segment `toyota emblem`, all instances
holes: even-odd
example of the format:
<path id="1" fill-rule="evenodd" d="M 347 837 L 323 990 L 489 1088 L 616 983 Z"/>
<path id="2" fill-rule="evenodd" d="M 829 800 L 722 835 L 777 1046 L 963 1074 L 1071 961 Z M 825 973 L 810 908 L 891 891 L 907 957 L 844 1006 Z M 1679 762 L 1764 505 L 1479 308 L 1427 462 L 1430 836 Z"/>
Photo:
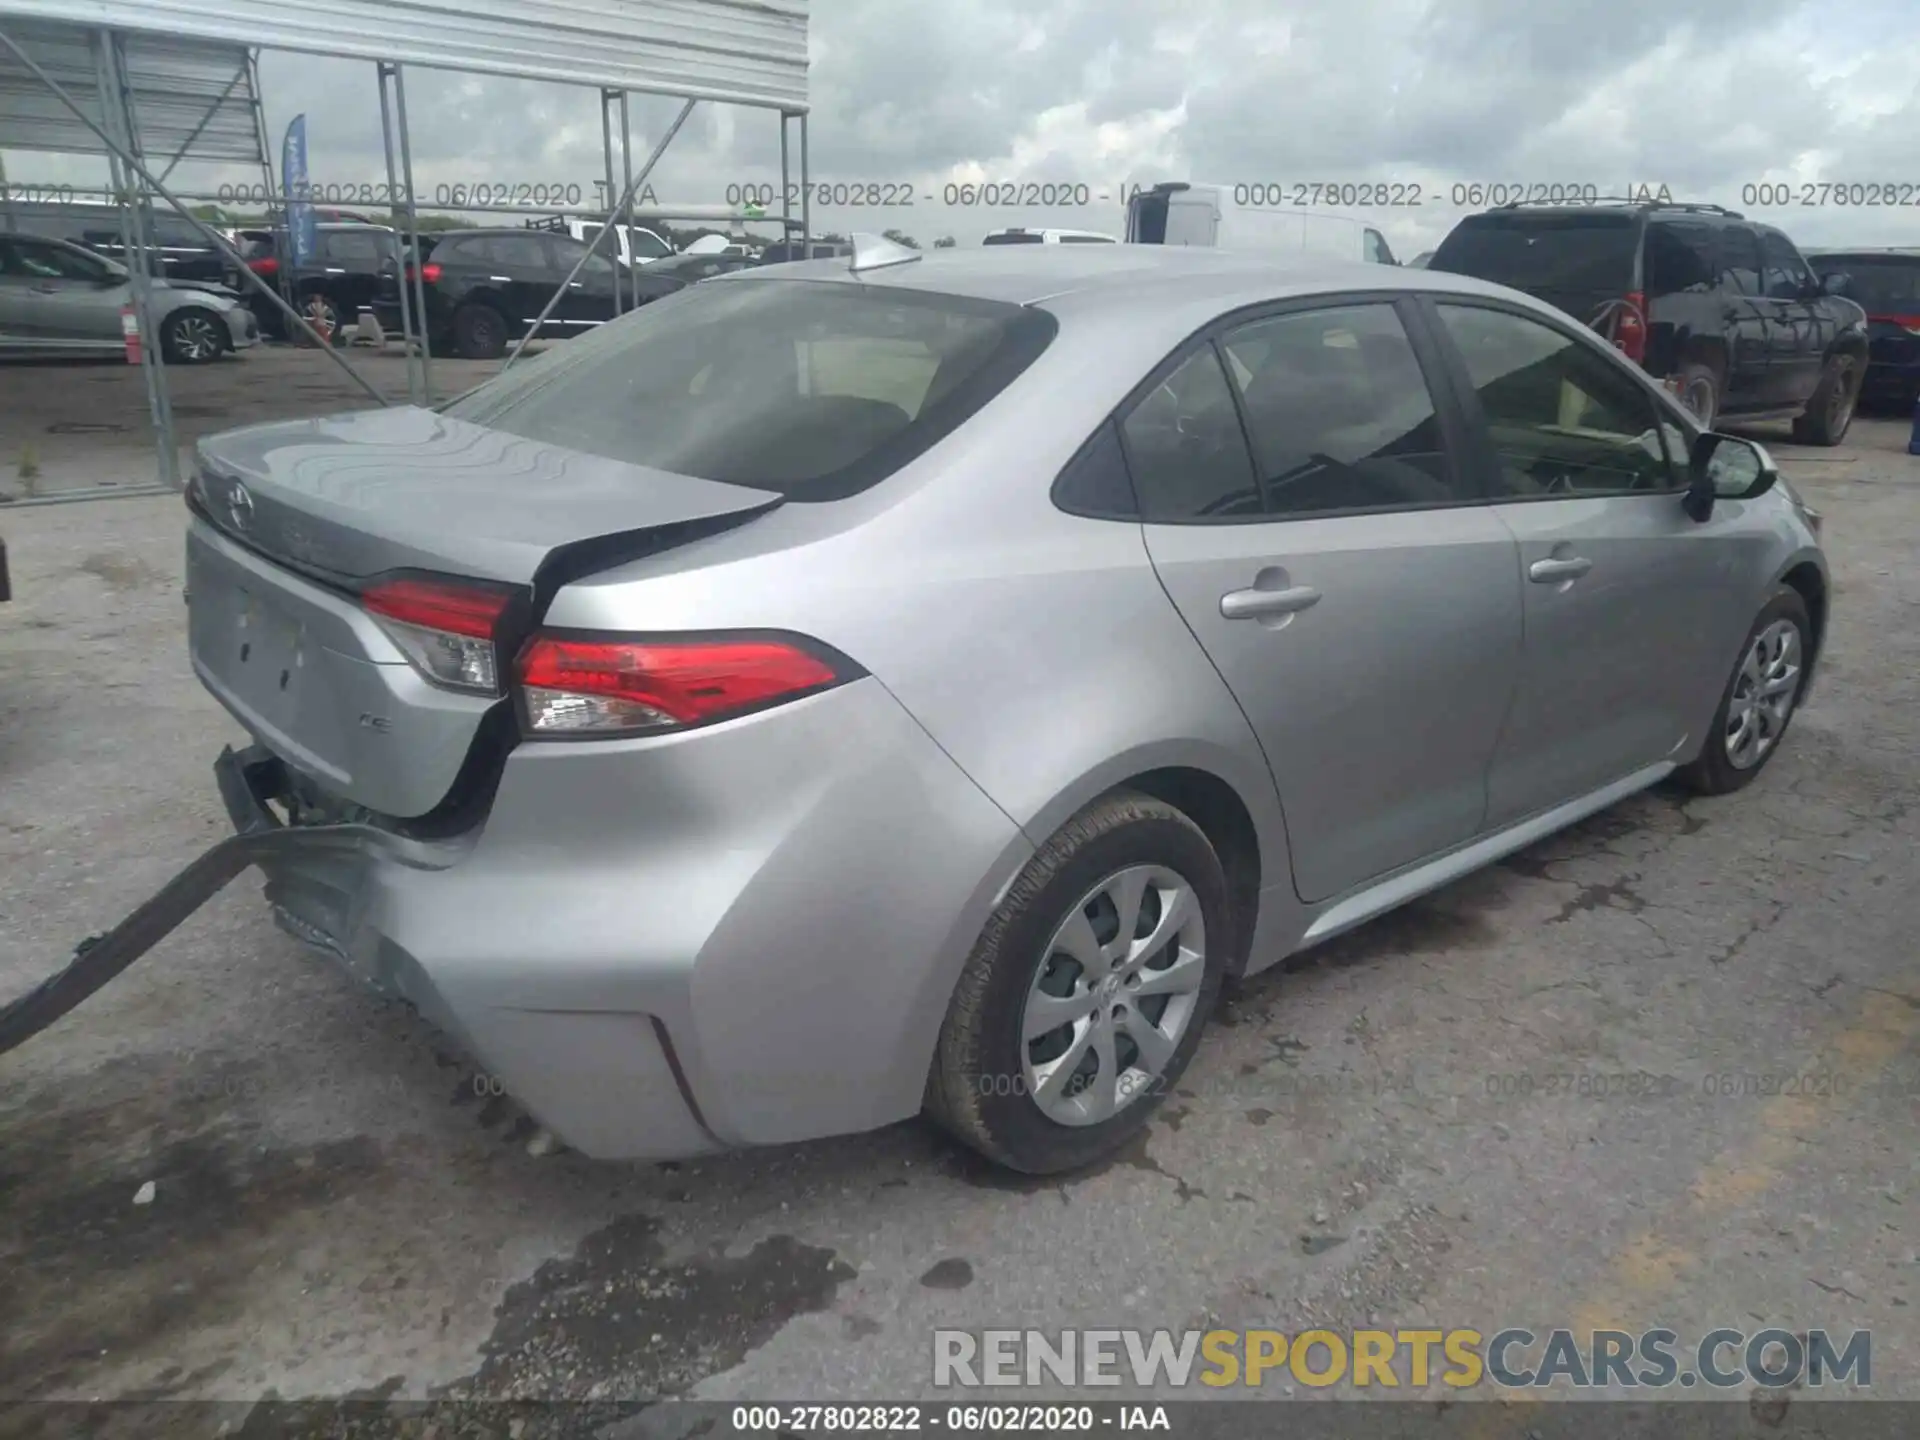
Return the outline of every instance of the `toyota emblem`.
<path id="1" fill-rule="evenodd" d="M 245 532 L 251 527 L 254 505 L 253 498 L 244 484 L 235 482 L 229 493 L 227 503 L 229 515 L 233 529 L 238 532 Z"/>

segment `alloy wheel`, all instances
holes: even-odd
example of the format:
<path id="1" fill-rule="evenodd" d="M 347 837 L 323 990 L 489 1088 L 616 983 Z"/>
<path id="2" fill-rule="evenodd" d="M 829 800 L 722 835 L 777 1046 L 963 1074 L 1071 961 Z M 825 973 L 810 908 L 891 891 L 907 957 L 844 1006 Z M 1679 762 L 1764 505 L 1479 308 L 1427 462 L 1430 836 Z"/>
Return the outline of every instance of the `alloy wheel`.
<path id="1" fill-rule="evenodd" d="M 1802 642 L 1799 627 L 1790 620 L 1779 619 L 1766 626 L 1752 641 L 1742 661 L 1728 708 L 1724 740 L 1728 762 L 1736 769 L 1746 770 L 1758 765 L 1782 736 L 1798 697 L 1802 676 Z"/>
<path id="2" fill-rule="evenodd" d="M 207 361 L 217 357 L 221 348 L 220 339 L 212 321 L 204 316 L 189 314 L 176 321 L 173 328 L 174 346 L 181 358 L 193 362 Z"/>
<path id="3" fill-rule="evenodd" d="M 1206 969 L 1206 932 L 1201 906 L 1192 886 L 1169 868 L 1136 864 L 1112 874 L 1091 889 L 1055 930 L 1032 982 L 1022 1014 L 1021 1045 L 1026 1092 L 1048 1119 L 1067 1126 L 1087 1126 L 1107 1120 L 1151 1091 L 1194 1021 Z"/>
<path id="4" fill-rule="evenodd" d="M 304 308 L 304 317 L 312 328 L 327 342 L 332 343 L 338 328 L 338 317 L 331 303 L 324 298 L 316 296 L 309 299 Z"/>

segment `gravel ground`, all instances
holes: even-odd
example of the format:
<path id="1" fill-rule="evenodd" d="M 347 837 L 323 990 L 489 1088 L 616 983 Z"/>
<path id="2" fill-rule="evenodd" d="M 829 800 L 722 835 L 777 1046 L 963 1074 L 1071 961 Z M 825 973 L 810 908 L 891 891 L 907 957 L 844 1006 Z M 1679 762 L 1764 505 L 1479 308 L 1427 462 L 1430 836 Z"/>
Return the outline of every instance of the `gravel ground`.
<path id="1" fill-rule="evenodd" d="M 1904 455 L 1905 425 L 1863 420 L 1840 451 L 1776 450 L 1826 522 L 1837 582 L 1823 682 L 1771 769 L 1745 794 L 1713 801 L 1649 792 L 1255 982 L 1225 1007 L 1182 1088 L 1140 1144 L 1093 1173 L 1037 1184 L 988 1171 L 918 1122 L 848 1139 L 676 1165 L 617 1166 L 528 1153 L 529 1124 L 410 1016 L 376 1003 L 272 926 L 248 877 L 68 1021 L 0 1062 L 0 1398 L 154 1396 L 931 1397 L 934 1327 L 1426 1325 L 1665 1325 L 1693 1337 L 1719 1324 L 1872 1329 L 1875 1394 L 1918 1398 L 1920 1043 L 1920 806 L 1920 462 Z M 0 613 L 0 995 L 16 994 L 225 831 L 208 764 L 236 729 L 192 678 L 184 653 L 179 502 L 132 499 L 1 511 L 17 595 Z M 1585 1093 L 1576 1077 L 1628 1071 L 1672 1077 L 1658 1094 Z M 1820 1077 L 1788 1096 L 1746 1093 L 1732 1075 Z"/>

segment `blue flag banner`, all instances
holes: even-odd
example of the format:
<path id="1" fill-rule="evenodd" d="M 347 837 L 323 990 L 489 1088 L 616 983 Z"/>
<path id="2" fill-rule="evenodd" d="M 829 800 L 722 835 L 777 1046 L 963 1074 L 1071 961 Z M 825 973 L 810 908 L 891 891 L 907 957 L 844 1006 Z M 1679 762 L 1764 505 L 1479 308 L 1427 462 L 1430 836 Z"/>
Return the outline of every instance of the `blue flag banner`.
<path id="1" fill-rule="evenodd" d="M 295 117 L 287 129 L 283 142 L 282 176 L 286 202 L 287 223 L 292 264 L 299 265 L 311 263 L 317 251 L 316 221 L 310 198 L 307 155 L 306 118 L 304 113 Z"/>

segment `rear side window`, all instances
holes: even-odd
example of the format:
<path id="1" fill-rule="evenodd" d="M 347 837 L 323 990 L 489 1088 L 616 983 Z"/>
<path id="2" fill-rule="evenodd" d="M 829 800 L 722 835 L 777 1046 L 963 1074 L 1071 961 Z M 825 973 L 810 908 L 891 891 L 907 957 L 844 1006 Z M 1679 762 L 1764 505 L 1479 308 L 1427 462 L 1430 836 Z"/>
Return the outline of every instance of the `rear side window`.
<path id="1" fill-rule="evenodd" d="M 1722 231 L 1720 259 L 1723 285 L 1742 294 L 1757 296 L 1763 294 L 1760 245 L 1757 234 L 1748 226 L 1728 226 Z"/>
<path id="2" fill-rule="evenodd" d="M 1199 349 L 1137 403 L 1121 424 L 1126 454 L 1144 520 L 1171 523 L 1261 518 L 1265 509 L 1228 378 L 1213 347 Z"/>
<path id="3" fill-rule="evenodd" d="M 1221 345 L 1243 406 L 1268 513 L 1291 516 L 1360 510 L 1404 509 L 1452 503 L 1460 499 L 1444 450 L 1436 408 L 1413 348 L 1391 304 L 1373 303 L 1289 314 L 1250 324 L 1226 335 Z"/>
<path id="4" fill-rule="evenodd" d="M 1461 274 L 1531 291 L 1583 291 L 1625 293 L 1632 285 L 1639 223 L 1633 214 L 1517 214 L 1497 213 L 1464 219 L 1439 246 L 1428 268 Z"/>
<path id="5" fill-rule="evenodd" d="M 452 416 L 520 436 L 658 469 L 769 490 L 803 502 L 841 499 L 874 485 L 961 425 L 1026 369 L 1051 340 L 1058 326 L 1049 314 L 1029 307 L 914 291 L 744 278 L 722 284 L 688 286 L 550 354 L 538 365 L 499 376 L 446 407 Z"/>
<path id="6" fill-rule="evenodd" d="M 352 266 L 370 270 L 378 267 L 383 257 L 379 234 L 364 230 L 326 231 L 323 238 L 324 252 L 328 260 L 344 266 Z"/>
<path id="7" fill-rule="evenodd" d="M 981 243 L 988 246 L 1044 243 L 1042 235 L 1029 233 L 1001 233 L 987 235 Z"/>
<path id="8" fill-rule="evenodd" d="M 1717 226 L 1697 221 L 1661 221 L 1649 225 L 1646 234 L 1644 265 L 1644 289 L 1652 297 L 1690 292 L 1709 293 L 1716 287 L 1719 268 Z"/>

